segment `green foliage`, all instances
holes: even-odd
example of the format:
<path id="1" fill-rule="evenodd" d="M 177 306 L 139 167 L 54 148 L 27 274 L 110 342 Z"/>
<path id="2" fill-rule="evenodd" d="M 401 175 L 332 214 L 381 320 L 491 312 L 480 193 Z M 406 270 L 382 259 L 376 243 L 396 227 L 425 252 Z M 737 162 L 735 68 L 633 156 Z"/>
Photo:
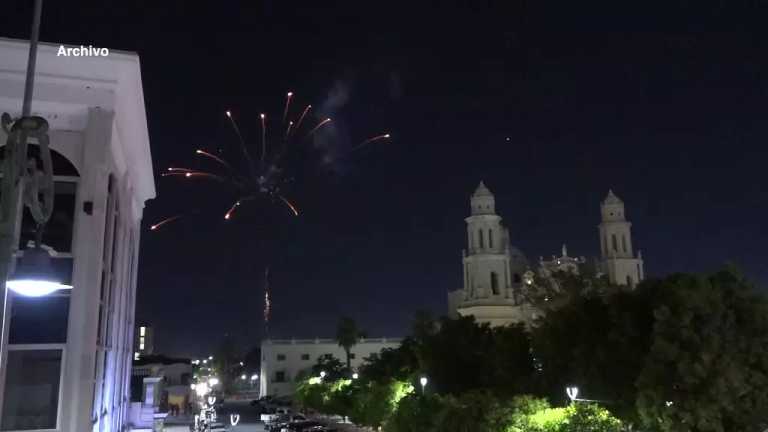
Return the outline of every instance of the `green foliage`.
<path id="1" fill-rule="evenodd" d="M 648 427 L 656 427 L 663 431 L 743 431 L 758 430 L 758 424 L 768 421 L 768 305 L 763 297 L 758 297 L 744 279 L 732 271 L 723 271 L 708 277 L 678 275 L 663 281 L 658 305 L 655 309 L 651 348 L 637 382 L 640 390 L 637 405 L 643 421 Z"/>
<path id="2" fill-rule="evenodd" d="M 575 403 L 566 408 L 566 420 L 557 432 L 620 432 L 622 429 L 622 423 L 607 410 L 595 404 L 583 403 Z"/>
<path id="3" fill-rule="evenodd" d="M 431 388 L 439 393 L 457 395 L 473 390 L 485 389 L 508 395 L 527 392 L 533 369 L 529 337 L 523 325 L 492 328 L 486 324 L 478 325 L 471 316 L 457 319 L 442 319 L 439 331 L 427 337 L 419 346 L 422 372 L 429 376 Z"/>
<path id="4" fill-rule="evenodd" d="M 529 395 L 515 396 L 508 405 L 506 412 L 505 432 L 525 432 L 531 430 L 537 425 L 535 415 L 541 416 L 545 416 L 546 412 L 550 410 L 550 404 L 544 399 L 538 398 Z"/>
<path id="5" fill-rule="evenodd" d="M 524 428 L 511 427 L 505 432 L 620 432 L 622 428 L 622 423 L 605 409 L 595 404 L 583 403 L 577 403 L 564 408 L 548 408 L 535 412 L 526 418 L 527 423 Z"/>
<path id="6" fill-rule="evenodd" d="M 414 388 L 410 383 L 401 381 L 391 381 L 386 383 L 369 382 L 361 385 L 358 392 L 354 396 L 355 401 L 350 413 L 350 419 L 357 424 L 376 428 L 384 424 L 396 409 L 400 400 L 413 392 Z"/>
<path id="7" fill-rule="evenodd" d="M 409 394 L 400 400 L 396 409 L 388 419 L 384 428 L 386 432 L 424 432 L 436 430 L 436 418 L 435 414 L 440 412 L 443 408 L 443 402 L 440 396 L 433 394 L 424 395 L 418 394 Z"/>
<path id="8" fill-rule="evenodd" d="M 535 358 L 542 368 L 537 377 L 538 389 L 555 403 L 566 403 L 565 386 L 578 385 L 588 398 L 610 400 L 612 409 L 626 419 L 633 419 L 635 415 L 636 380 L 649 347 L 653 320 L 652 305 L 658 287 L 642 284 L 635 292 L 617 292 L 608 297 L 591 296 L 574 298 L 561 308 L 551 311 L 534 331 L 533 340 Z"/>

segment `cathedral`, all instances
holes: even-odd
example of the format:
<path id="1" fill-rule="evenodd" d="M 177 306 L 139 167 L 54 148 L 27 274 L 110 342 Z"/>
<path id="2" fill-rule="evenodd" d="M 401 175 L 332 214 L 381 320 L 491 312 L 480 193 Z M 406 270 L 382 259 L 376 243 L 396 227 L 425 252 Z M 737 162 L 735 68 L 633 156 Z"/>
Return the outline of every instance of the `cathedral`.
<path id="1" fill-rule="evenodd" d="M 470 198 L 470 216 L 465 219 L 467 226 L 467 248 L 463 252 L 463 288 L 448 293 L 449 314 L 454 317 L 472 315 L 478 322 L 498 326 L 516 323 L 530 324 L 543 313 L 533 302 L 528 294 L 539 279 L 545 279 L 556 271 L 567 271 L 577 273 L 586 260 L 582 257 L 570 257 L 564 245 L 560 257 L 553 256 L 551 260 L 540 258 L 537 266 L 532 266 L 521 251 L 511 244 L 509 232 L 496 212 L 494 194 L 481 182 Z M 633 288 L 644 279 L 642 254 L 634 252 L 631 235 L 631 223 L 627 221 L 623 202 L 611 190 L 601 204 L 601 222 L 598 226 L 601 253 L 597 265 L 598 274 L 606 276 L 612 284 Z"/>

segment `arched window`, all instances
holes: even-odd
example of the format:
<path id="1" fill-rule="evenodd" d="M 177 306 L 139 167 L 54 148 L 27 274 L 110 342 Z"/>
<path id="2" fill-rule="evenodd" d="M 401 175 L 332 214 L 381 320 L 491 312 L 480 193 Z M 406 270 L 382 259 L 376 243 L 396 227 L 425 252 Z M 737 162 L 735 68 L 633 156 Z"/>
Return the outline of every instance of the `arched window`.
<path id="1" fill-rule="evenodd" d="M 490 276 L 491 278 L 491 286 L 492 294 L 495 295 L 499 295 L 498 278 L 497 274 L 495 272 L 491 272 Z"/>
<path id="2" fill-rule="evenodd" d="M 618 249 L 617 238 L 615 234 L 612 234 L 612 247 L 614 252 L 618 252 Z"/>
<path id="3" fill-rule="evenodd" d="M 481 229 L 478 230 L 479 240 L 479 246 L 480 248 L 484 248 L 484 237 L 483 230 Z"/>
<path id="4" fill-rule="evenodd" d="M 626 236 L 624 235 L 622 235 L 622 248 L 624 253 L 628 252 L 627 251 L 627 247 Z"/>
<path id="5" fill-rule="evenodd" d="M 493 238 L 492 231 L 490 228 L 488 231 L 488 238 L 489 248 L 493 248 Z"/>

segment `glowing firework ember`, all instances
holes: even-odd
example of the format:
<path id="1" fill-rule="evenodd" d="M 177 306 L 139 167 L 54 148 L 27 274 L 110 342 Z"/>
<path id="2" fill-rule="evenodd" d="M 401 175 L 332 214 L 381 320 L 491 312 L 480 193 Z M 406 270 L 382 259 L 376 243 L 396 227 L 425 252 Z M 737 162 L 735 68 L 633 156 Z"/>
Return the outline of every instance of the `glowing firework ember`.
<path id="1" fill-rule="evenodd" d="M 213 162 L 216 169 L 205 170 L 177 167 L 167 168 L 162 177 L 182 177 L 186 179 L 200 178 L 214 180 L 223 184 L 234 192 L 233 200 L 223 215 L 224 220 L 231 220 L 247 202 L 270 200 L 274 205 L 280 203 L 296 217 L 300 214 L 299 209 L 286 195 L 283 189 L 294 180 L 285 173 L 287 169 L 296 168 L 297 159 L 288 155 L 302 151 L 306 152 L 308 147 L 293 144 L 320 134 L 323 127 L 332 121 L 329 117 L 322 120 L 308 131 L 301 126 L 313 107 L 307 104 L 297 119 L 291 117 L 291 103 L 294 96 L 294 92 L 287 92 L 282 118 L 273 119 L 272 122 L 282 121 L 276 129 L 284 133 L 275 132 L 275 128 L 268 128 L 268 116 L 265 112 L 259 115 L 261 146 L 258 163 L 254 163 L 238 124 L 232 111 L 227 110 L 225 114 L 235 134 L 244 159 L 239 160 L 231 157 L 224 157 L 220 149 L 216 154 L 202 149 L 196 149 L 195 154 Z M 390 138 L 390 134 L 382 134 L 366 139 L 360 144 L 352 148 L 352 151 L 376 141 Z M 150 227 L 153 231 L 162 226 L 180 219 L 181 214 L 163 220 Z"/>
<path id="2" fill-rule="evenodd" d="M 165 219 L 151 226 L 149 229 L 153 231 L 168 223 L 172 222 L 182 217 L 182 215 L 177 215 Z"/>
<path id="3" fill-rule="evenodd" d="M 390 138 L 390 134 L 386 133 L 388 134 L 384 134 L 372 137 L 367 139 L 354 148 L 353 151 L 361 148 L 373 142 Z"/>
<path id="4" fill-rule="evenodd" d="M 324 125 L 332 121 L 330 118 L 327 118 L 322 121 L 310 131 L 308 135 L 312 135 L 319 129 Z"/>

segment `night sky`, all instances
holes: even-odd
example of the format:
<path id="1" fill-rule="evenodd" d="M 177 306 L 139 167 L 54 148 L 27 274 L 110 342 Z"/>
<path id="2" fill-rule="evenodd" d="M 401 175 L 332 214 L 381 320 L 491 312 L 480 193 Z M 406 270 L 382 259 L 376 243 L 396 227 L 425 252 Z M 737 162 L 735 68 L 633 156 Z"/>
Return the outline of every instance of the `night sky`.
<path id="1" fill-rule="evenodd" d="M 254 1 L 205 2 L 205 8 L 186 1 L 138 2 L 46 2 L 41 37 L 44 41 L 136 51 L 140 54 L 158 197 L 146 205 L 136 317 L 156 327 L 157 351 L 175 355 L 207 354 L 229 333 L 245 351 L 262 337 L 263 271 L 270 265 L 273 307 L 270 334 L 275 337 L 332 337 L 339 315 L 352 315 L 371 336 L 403 336 L 416 309 L 446 313 L 446 291 L 459 288 L 469 196 L 481 179 L 490 187 L 515 244 L 533 261 L 557 253 L 566 242 L 572 255 L 598 255 L 599 203 L 611 187 L 626 203 L 636 246 L 644 252 L 646 274 L 656 277 L 678 271 L 709 271 L 733 260 L 759 285 L 768 285 L 768 203 L 766 165 L 768 158 L 768 39 L 759 2 L 642 2 L 643 7 L 607 2 L 585 8 L 581 2 L 412 2 Z M 255 203 L 228 222 L 222 218 L 232 197 L 225 187 L 158 176 L 168 166 L 199 166 L 194 149 L 220 149 L 229 160 L 243 159 L 223 111 L 233 111 L 254 155 L 260 144 L 259 112 L 281 115 L 286 91 L 294 91 L 292 118 L 308 102 L 321 112 L 311 123 L 331 114 L 335 122 L 314 141 L 304 142 L 306 156 L 290 167 L 296 180 L 283 191 L 301 208 L 298 219 L 279 203 Z M 0 19 L 0 36 L 27 38 L 31 1 L 6 0 Z M 388 131 L 394 137 L 349 154 L 349 150 L 367 137 Z M 147 227 L 163 218 L 192 210 L 193 214 L 151 233 Z"/>

